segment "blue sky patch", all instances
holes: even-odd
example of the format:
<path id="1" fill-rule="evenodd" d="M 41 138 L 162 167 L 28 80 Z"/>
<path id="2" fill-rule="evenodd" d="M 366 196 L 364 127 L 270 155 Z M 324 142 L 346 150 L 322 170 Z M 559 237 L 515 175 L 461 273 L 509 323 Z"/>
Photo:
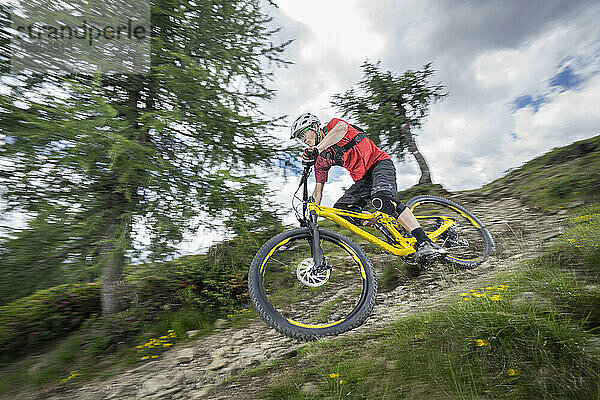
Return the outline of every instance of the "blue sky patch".
<path id="1" fill-rule="evenodd" d="M 539 110 L 540 106 L 546 102 L 545 96 L 538 96 L 534 97 L 531 95 L 525 95 L 516 98 L 513 103 L 514 105 L 515 111 L 522 108 L 530 106 L 536 112 Z"/>
<path id="2" fill-rule="evenodd" d="M 5 144 L 14 144 L 16 140 L 14 137 L 7 135 L 6 135 L 1 139 L 0 144 L 2 140 Z"/>
<path id="3" fill-rule="evenodd" d="M 571 89 L 578 86 L 582 81 L 578 74 L 575 74 L 570 66 L 566 66 L 562 71 L 550 78 L 549 85 L 551 87 L 557 87 L 564 91 Z"/>

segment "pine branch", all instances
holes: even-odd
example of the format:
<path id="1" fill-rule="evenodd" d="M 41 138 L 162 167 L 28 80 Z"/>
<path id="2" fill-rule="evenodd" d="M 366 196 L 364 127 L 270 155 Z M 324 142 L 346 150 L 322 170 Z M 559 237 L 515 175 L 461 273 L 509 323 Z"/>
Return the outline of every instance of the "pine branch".
<path id="1" fill-rule="evenodd" d="M 87 243 L 76 245 L 64 250 L 60 253 L 46 258 L 42 260 L 36 262 L 32 264 L 23 270 L 21 270 L 10 273 L 5 274 L 4 276 L 13 276 L 15 275 L 22 276 L 35 270 L 43 269 L 42 266 L 51 260 L 66 256 L 70 252 L 73 250 L 90 246 L 95 245 L 102 241 L 95 241 L 97 242 Z"/>

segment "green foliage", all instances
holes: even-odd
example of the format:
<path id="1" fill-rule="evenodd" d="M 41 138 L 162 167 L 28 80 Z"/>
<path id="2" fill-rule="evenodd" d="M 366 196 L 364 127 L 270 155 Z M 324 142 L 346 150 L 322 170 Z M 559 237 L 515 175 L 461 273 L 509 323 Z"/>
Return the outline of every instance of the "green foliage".
<path id="1" fill-rule="evenodd" d="M 130 267 L 127 284 L 130 288 L 129 292 L 135 294 L 136 303 L 148 309 L 157 309 L 166 304 L 174 304 L 185 307 L 198 307 L 208 310 L 216 311 L 228 309 L 247 300 L 247 270 L 249 261 L 267 239 L 284 228 L 280 225 L 274 225 L 272 229 L 241 236 L 225 242 L 214 245 L 209 250 L 207 254 L 181 257 L 165 263 Z"/>
<path id="2" fill-rule="evenodd" d="M 0 308 L 0 355 L 22 353 L 29 349 L 36 348 L 52 339 L 62 336 L 77 328 L 91 315 L 100 311 L 99 284 L 67 284 L 44 290 L 39 291 L 32 295 L 12 302 Z"/>
<path id="3" fill-rule="evenodd" d="M 257 101 L 272 99 L 273 91 L 268 87 L 272 73 L 265 67 L 285 64 L 280 57 L 288 42 L 272 43 L 273 30 L 259 0 L 180 2 L 158 0 L 152 4 L 151 73 L 143 75 L 65 76 L 18 74 L 5 81 L 6 89 L 0 97 L 0 153 L 5 167 L 0 172 L 0 185 L 8 189 L 1 195 L 8 201 L 8 209 L 28 213 L 29 220 L 26 229 L 12 231 L 0 254 L 0 272 L 8 277 L 0 288 L 0 302 L 58 283 L 97 279 L 103 273 L 104 296 L 103 311 L 112 312 L 118 302 L 109 287 L 119 280 L 128 257 L 134 257 L 149 249 L 152 262 L 173 254 L 184 233 L 193 232 L 208 219 L 224 221 L 224 227 L 237 234 L 249 231 L 248 223 L 271 223 L 277 220 L 274 211 L 258 199 L 268 196 L 265 185 L 249 174 L 258 166 L 269 167 L 279 160 L 280 143 L 267 132 L 278 123 L 256 111 Z M 148 249 L 132 245 L 136 223 L 144 224 L 151 241 Z M 19 293 L 11 295 L 9 287 L 23 280 L 27 281 Z M 208 216 L 203 222 L 197 215 Z M 36 279 L 48 275 L 50 280 Z"/>
<path id="4" fill-rule="evenodd" d="M 186 256 L 164 263 L 129 266 L 123 284 L 124 296 L 131 307 L 105 320 L 88 320 L 91 332 L 102 332 L 87 339 L 86 351 L 88 355 L 100 355 L 111 351 L 117 343 L 128 340 L 157 323 L 163 328 L 173 329 L 182 336 L 186 329 L 206 329 L 204 321 L 213 317 L 247 301 L 247 282 L 246 278 L 248 262 L 264 242 L 284 227 L 275 224 L 272 229 L 240 236 L 212 246 L 206 255 Z M 35 349 L 77 329 L 89 317 L 100 312 L 99 283 L 87 284 L 68 284 L 40 291 L 30 296 L 18 299 L 0 308 L 0 356 L 15 356 Z M 163 320 L 166 311 L 169 319 Z"/>

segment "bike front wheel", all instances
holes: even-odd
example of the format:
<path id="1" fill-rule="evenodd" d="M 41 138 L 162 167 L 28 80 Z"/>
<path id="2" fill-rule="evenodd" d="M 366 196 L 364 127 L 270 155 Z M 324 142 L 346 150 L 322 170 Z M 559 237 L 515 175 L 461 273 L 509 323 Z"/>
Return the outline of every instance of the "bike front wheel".
<path id="1" fill-rule="evenodd" d="M 374 305 L 377 286 L 374 270 L 370 261 L 362 249 L 348 238 L 336 232 L 325 229 L 319 229 L 320 245 L 328 267 L 315 271 L 311 248 L 311 237 L 307 228 L 299 228 L 279 234 L 267 241 L 257 253 L 252 262 L 249 272 L 248 280 L 250 297 L 261 317 L 273 328 L 284 335 L 303 340 L 313 340 L 323 336 L 336 335 L 361 325 L 370 313 Z"/>
<path id="2" fill-rule="evenodd" d="M 406 204 L 411 210 L 423 228 L 430 236 L 444 225 L 450 226 L 433 240 L 447 251 L 444 261 L 463 267 L 473 267 L 482 263 L 494 249 L 494 242 L 490 233 L 481 221 L 469 211 L 455 202 L 435 196 L 425 195 L 411 198 Z"/>

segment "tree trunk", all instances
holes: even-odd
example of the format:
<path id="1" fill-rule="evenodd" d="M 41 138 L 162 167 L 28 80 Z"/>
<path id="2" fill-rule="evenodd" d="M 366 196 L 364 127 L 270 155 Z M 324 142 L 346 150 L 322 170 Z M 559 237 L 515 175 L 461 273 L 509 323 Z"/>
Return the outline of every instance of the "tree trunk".
<path id="1" fill-rule="evenodd" d="M 120 251 L 115 249 L 113 243 L 103 246 L 103 258 L 101 296 L 102 315 L 105 317 L 121 311 L 124 305 L 122 298 L 121 292 L 124 258 Z"/>
<path id="2" fill-rule="evenodd" d="M 100 247 L 100 254 L 102 265 L 102 275 L 101 298 L 102 315 L 105 317 L 123 310 L 124 304 L 121 291 L 123 275 L 123 269 L 125 258 L 122 250 L 118 249 L 115 245 L 115 239 L 118 229 L 116 220 L 107 221 L 106 240 Z"/>
<path id="3" fill-rule="evenodd" d="M 117 193 L 118 176 L 111 176 L 107 187 L 112 194 L 106 205 L 110 209 L 105 220 L 107 228 L 104 235 L 106 242 L 101 245 L 102 273 L 101 302 L 103 317 L 109 316 L 123 310 L 125 306 L 122 290 L 123 286 L 123 272 L 125 260 L 124 248 L 117 244 L 130 235 L 130 226 L 120 226 L 120 216 L 127 204 L 127 200 L 121 193 Z M 137 75 L 130 75 L 126 81 L 124 88 L 128 94 L 124 109 L 123 115 L 129 122 L 132 137 L 136 137 L 140 130 L 137 119 L 139 115 L 138 104 L 140 97 L 141 77 Z"/>
<path id="4" fill-rule="evenodd" d="M 430 170 L 425 159 L 418 149 L 418 148 L 408 125 L 403 125 L 401 129 L 401 133 L 404 137 L 406 141 L 408 149 L 415 158 L 419 166 L 421 172 L 421 176 L 419 180 L 418 184 L 432 184 L 432 182 Z"/>

